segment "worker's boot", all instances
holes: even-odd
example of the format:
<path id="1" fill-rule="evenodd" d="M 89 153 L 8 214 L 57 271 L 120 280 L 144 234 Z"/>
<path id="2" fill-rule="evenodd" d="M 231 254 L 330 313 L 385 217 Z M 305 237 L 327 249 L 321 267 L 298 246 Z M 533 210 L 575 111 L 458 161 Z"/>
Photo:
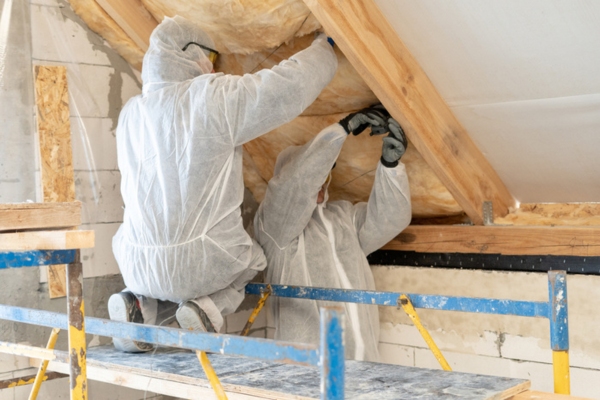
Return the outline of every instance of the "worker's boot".
<path id="1" fill-rule="evenodd" d="M 182 329 L 206 332 L 215 332 L 214 326 L 204 311 L 193 301 L 187 301 L 179 307 L 176 313 L 176 318 Z"/>
<path id="2" fill-rule="evenodd" d="M 114 294 L 109 299 L 108 304 L 108 308 L 110 319 L 114 321 L 139 323 L 143 324 L 144 320 L 138 300 L 133 293 L 126 291 Z M 139 342 L 128 339 L 117 338 L 113 338 L 114 347 L 124 352 L 135 353 L 146 352 L 154 349 L 154 345 L 149 343 Z"/>

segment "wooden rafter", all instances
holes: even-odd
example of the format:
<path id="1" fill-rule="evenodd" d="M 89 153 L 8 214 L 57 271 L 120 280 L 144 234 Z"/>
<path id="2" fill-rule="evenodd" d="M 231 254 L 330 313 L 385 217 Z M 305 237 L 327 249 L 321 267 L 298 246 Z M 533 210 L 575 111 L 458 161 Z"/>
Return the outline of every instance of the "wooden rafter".
<path id="1" fill-rule="evenodd" d="M 600 226 L 592 227 L 522 226 L 410 226 L 392 241 L 382 248 L 386 250 L 393 250 L 438 253 L 471 253 L 517 255 L 600 256 Z"/>
<path id="2" fill-rule="evenodd" d="M 514 205 L 514 200 L 495 171 L 472 141 L 467 133 L 448 107 L 419 65 L 402 42 L 373 0 L 305 0 L 308 7 L 383 104 L 402 125 L 411 141 L 473 222 L 478 225 L 483 223 L 483 201 L 492 201 L 495 216 L 503 216 L 508 213 L 508 208 Z"/>
<path id="3" fill-rule="evenodd" d="M 144 52 L 148 49 L 150 36 L 153 30 L 159 24 L 139 0 L 95 0 L 106 12 Z"/>

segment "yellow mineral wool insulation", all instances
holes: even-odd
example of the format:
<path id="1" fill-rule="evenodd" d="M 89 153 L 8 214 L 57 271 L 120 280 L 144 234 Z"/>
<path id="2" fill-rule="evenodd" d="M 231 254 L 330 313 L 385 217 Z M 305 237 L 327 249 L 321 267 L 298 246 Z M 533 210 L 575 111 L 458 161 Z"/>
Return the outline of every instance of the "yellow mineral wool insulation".
<path id="1" fill-rule="evenodd" d="M 600 203 L 540 203 L 538 204 L 521 204 L 520 208 L 515 210 L 511 210 L 509 214 L 502 218 L 496 218 L 494 222 L 498 224 L 523 225 L 537 225 L 550 226 L 554 225 L 571 226 L 600 226 Z"/>
<path id="2" fill-rule="evenodd" d="M 113 19 L 101 8 L 95 0 L 68 0 L 75 12 L 88 26 L 92 30 L 101 36 L 130 64 L 139 71 L 141 69 L 144 53 Z"/>
<path id="3" fill-rule="evenodd" d="M 358 136 L 353 136 L 347 139 L 332 174 L 333 178 L 330 187 L 330 196 L 331 200 L 344 199 L 354 202 L 366 201 L 370 194 L 377 164 L 381 154 L 382 141 L 380 137 L 370 137 L 368 131 Z M 245 150 L 252 159 L 262 180 L 267 182 L 271 179 L 277 155 L 289 145 L 303 145 L 325 127 L 340 120 L 346 114 L 336 114 L 325 116 L 302 116 L 287 124 L 244 145 Z M 457 215 L 463 212 L 448 191 L 413 146 L 409 145 L 408 150 L 402 160 L 406 166 L 410 182 L 413 217 L 432 217 L 446 215 Z M 257 188 L 255 176 L 249 176 L 254 172 L 244 171 L 246 185 L 259 201 L 263 187 Z"/>
<path id="4" fill-rule="evenodd" d="M 304 111 L 303 115 L 325 115 L 337 113 L 354 111 L 378 102 L 377 98 L 338 48 L 334 48 L 338 59 L 338 69 L 332 81 L 321 93 L 315 102 Z M 287 59 L 310 45 L 314 39 L 314 35 L 306 35 L 278 48 L 266 50 L 248 55 L 232 54 L 220 56 L 215 69 L 221 72 L 238 75 L 255 72 L 265 68 L 271 68 L 283 60 Z"/>
<path id="5" fill-rule="evenodd" d="M 148 0 L 141 0 L 144 5 L 159 22 L 166 16 L 180 15 L 196 23 L 210 35 L 219 51 L 225 53 L 249 54 L 267 49 L 273 48 L 298 36 L 302 36 L 314 31 L 321 26 L 310 12 L 302 0 Z"/>

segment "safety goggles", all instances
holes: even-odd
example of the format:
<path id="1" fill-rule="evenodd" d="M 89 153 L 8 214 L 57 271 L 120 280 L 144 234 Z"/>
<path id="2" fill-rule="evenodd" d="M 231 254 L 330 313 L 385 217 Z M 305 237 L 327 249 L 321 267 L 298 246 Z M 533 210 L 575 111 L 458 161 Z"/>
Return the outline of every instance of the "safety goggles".
<path id="1" fill-rule="evenodd" d="M 182 49 L 182 51 L 186 51 L 189 46 L 193 44 L 194 45 L 198 46 L 204 50 L 208 51 L 209 52 L 208 57 L 209 61 L 214 65 L 216 61 L 219 54 L 219 52 L 206 46 L 200 44 L 195 42 L 188 42 Z"/>

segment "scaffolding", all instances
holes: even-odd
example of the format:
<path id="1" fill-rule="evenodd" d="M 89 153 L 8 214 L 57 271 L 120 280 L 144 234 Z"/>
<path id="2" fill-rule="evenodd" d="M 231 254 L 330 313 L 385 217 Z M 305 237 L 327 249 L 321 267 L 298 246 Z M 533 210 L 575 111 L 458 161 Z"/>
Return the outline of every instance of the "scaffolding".
<path id="1" fill-rule="evenodd" d="M 138 341 L 199 351 L 250 357 L 268 361 L 289 363 L 317 367 L 320 372 L 320 398 L 330 400 L 344 398 L 344 357 L 342 312 L 336 307 L 321 308 L 320 346 L 237 336 L 187 331 L 179 329 L 113 321 L 90 317 L 84 318 L 82 272 L 78 249 L 42 249 L 21 251 L 17 250 L 0 252 L 0 269 L 59 264 L 67 264 L 68 278 L 68 314 L 64 314 L 4 305 L 0 305 L 0 319 L 54 328 L 52 335 L 58 334 L 58 330 L 67 330 L 69 337 L 69 353 L 60 352 L 53 349 L 54 338 L 50 338 L 48 348 L 0 342 L 0 352 L 42 359 L 34 390 L 38 390 L 46 371 L 47 361 L 59 361 L 70 364 L 71 400 L 87 400 L 86 351 L 85 334 L 124 338 Z M 246 293 L 261 296 L 262 304 L 268 295 L 304 299 L 398 307 L 410 306 L 416 308 L 541 318 L 549 319 L 551 343 L 553 354 L 555 393 L 568 394 L 570 390 L 568 352 L 569 347 L 566 275 L 565 271 L 550 271 L 548 275 L 549 302 L 543 302 L 412 294 L 408 293 L 350 290 L 257 284 L 247 285 Z M 0 237 L 0 250 L 7 250 L 2 241 L 3 233 Z"/>

